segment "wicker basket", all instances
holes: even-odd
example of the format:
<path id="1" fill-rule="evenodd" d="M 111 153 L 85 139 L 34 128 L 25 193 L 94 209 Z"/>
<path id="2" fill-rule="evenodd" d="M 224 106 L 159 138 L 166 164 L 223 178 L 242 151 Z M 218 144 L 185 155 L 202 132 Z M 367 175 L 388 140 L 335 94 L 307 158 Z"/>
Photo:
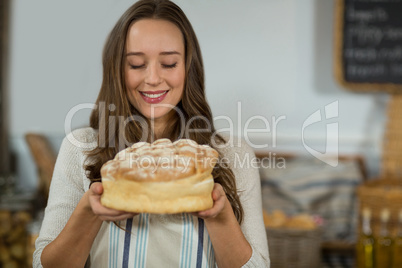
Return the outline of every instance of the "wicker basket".
<path id="1" fill-rule="evenodd" d="M 366 182 L 359 187 L 357 192 L 360 204 L 360 213 L 364 207 L 370 209 L 372 214 L 371 224 L 374 235 L 378 235 L 380 224 L 380 214 L 382 209 L 386 208 L 390 210 L 391 214 L 389 225 L 390 231 L 395 235 L 399 210 L 402 210 L 402 94 L 393 94 L 390 99 L 388 106 L 388 117 L 384 136 L 380 178 L 370 180 Z M 361 218 L 360 216 L 358 228 L 359 234 L 361 229 Z"/>
<path id="2" fill-rule="evenodd" d="M 357 191 L 360 204 L 360 212 L 364 208 L 370 209 L 372 214 L 371 223 L 372 230 L 374 235 L 378 235 L 380 226 L 380 214 L 382 209 L 386 208 L 390 210 L 391 216 L 389 226 L 391 233 L 395 234 L 397 228 L 398 218 L 398 214 L 402 207 L 402 179 L 398 178 L 394 179 L 385 179 L 381 178 L 368 181 L 360 186 Z M 361 225 L 360 223 L 358 227 L 360 234 Z"/>
<path id="3" fill-rule="evenodd" d="M 318 228 L 311 230 L 299 230 L 283 228 L 266 228 L 267 234 L 271 264 L 271 267 L 280 268 L 309 268 L 320 267 L 321 260 L 320 253 L 322 230 Z"/>
<path id="4" fill-rule="evenodd" d="M 390 101 L 388 105 L 388 118 L 385 132 L 384 136 L 383 147 L 383 151 L 381 167 L 381 177 L 385 178 L 389 177 L 398 178 L 402 180 L 402 94 L 395 94 L 391 96 Z"/>

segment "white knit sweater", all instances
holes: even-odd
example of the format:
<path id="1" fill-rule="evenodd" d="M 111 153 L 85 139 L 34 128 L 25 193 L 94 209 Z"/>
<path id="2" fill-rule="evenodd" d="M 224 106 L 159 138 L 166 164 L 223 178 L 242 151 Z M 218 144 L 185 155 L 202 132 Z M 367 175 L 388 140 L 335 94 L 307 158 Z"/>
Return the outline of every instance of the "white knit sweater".
<path id="1" fill-rule="evenodd" d="M 92 246 L 89 259 L 92 267 L 123 267 L 127 265 L 131 267 L 158 267 L 160 263 L 167 267 L 207 267 L 214 266 L 213 250 L 206 229 L 201 229 L 200 220 L 188 214 L 173 215 L 159 215 L 141 214 L 141 218 L 137 216 L 131 222 L 125 221 L 120 222 L 121 226 L 132 228 L 131 247 L 126 248 L 128 235 L 110 223 L 104 222 Z M 84 152 L 95 148 L 97 139 L 97 132 L 91 128 L 84 128 L 73 131 L 64 139 L 59 152 L 51 184 L 48 202 L 39 237 L 36 242 L 36 250 L 33 257 L 33 267 L 42 267 L 40 257 L 45 246 L 55 239 L 64 227 L 70 216 L 83 195 L 89 188 L 89 182 L 83 167 L 86 157 Z M 253 151 L 243 140 L 240 144 L 220 149 L 235 175 L 239 195 L 244 211 L 244 218 L 241 228 L 253 251 L 252 258 L 242 267 L 269 267 L 269 258 L 267 242 L 262 216 L 261 190 L 258 169 L 251 162 L 255 156 Z M 142 229 L 147 230 L 144 241 L 143 236 L 136 236 Z M 162 260 L 163 252 L 170 252 L 165 256 L 170 260 Z M 200 239 L 199 233 L 203 233 L 203 239 Z"/>

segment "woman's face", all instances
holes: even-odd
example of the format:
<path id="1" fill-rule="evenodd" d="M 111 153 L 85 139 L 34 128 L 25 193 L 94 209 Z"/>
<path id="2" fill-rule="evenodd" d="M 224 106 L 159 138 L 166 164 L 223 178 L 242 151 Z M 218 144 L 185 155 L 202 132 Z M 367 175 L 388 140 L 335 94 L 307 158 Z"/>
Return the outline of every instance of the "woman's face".
<path id="1" fill-rule="evenodd" d="M 181 99 L 184 87 L 185 79 L 185 53 L 183 37 L 180 29 L 170 22 L 164 20 L 150 19 L 143 19 L 136 22 L 130 26 L 127 36 L 126 50 L 125 79 L 127 93 L 130 103 L 143 115 L 149 119 L 156 120 L 159 122 L 166 122 L 169 112 L 176 112 L 171 109 L 176 106 Z"/>

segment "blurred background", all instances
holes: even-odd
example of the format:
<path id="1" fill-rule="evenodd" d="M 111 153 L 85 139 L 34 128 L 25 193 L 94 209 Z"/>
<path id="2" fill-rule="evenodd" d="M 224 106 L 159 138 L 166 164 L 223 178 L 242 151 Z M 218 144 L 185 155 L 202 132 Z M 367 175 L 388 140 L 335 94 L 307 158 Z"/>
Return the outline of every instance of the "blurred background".
<path id="1" fill-rule="evenodd" d="M 338 100 L 338 117 L 331 119 L 330 123 L 338 123 L 339 154 L 363 154 L 369 161 L 368 170 L 374 174 L 378 172 L 378 159 L 382 142 L 382 132 L 387 99 L 386 94 L 370 93 L 354 93 L 344 89 L 335 82 L 333 71 L 333 57 L 334 1 L 330 0 L 263 0 L 243 1 L 235 0 L 211 1 L 176 1 L 188 16 L 198 36 L 204 58 L 207 96 L 215 117 L 226 116 L 232 119 L 236 136 L 243 133 L 247 120 L 249 129 L 260 129 L 261 133 L 253 132 L 248 133 L 252 144 L 267 145 L 269 150 L 308 153 L 302 143 L 302 127 L 309 115 Z M 35 188 L 37 181 L 35 167 L 23 136 L 28 132 L 39 132 L 48 135 L 56 151 L 65 135 L 65 120 L 70 110 L 83 103 L 94 103 L 101 85 L 101 54 L 106 37 L 118 18 L 134 2 L 126 0 L 55 1 L 47 0 L 28 1 L 14 0 L 10 2 L 8 60 L 6 67 L 8 75 L 5 88 L 7 108 L 4 112 L 7 119 L 10 149 L 15 158 L 15 165 L 18 183 L 27 188 Z M 305 143 L 316 151 L 325 152 L 327 131 L 325 119 L 305 129 Z M 72 129 L 87 126 L 90 109 L 84 109 L 75 113 L 71 121 Z M 230 128 L 227 120 L 220 119 L 215 121 L 217 128 Z M 250 120 L 255 116 L 261 116 L 267 119 L 271 131 L 263 131 L 267 124 L 258 119 Z M 272 129 L 277 118 L 276 131 Z"/>

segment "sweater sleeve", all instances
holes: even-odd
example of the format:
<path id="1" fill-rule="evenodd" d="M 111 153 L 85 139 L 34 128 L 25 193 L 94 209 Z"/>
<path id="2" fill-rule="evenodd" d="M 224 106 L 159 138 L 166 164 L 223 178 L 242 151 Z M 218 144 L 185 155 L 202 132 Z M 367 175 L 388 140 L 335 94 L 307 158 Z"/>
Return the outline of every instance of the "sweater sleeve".
<path id="1" fill-rule="evenodd" d="M 84 156 L 82 147 L 71 141 L 75 138 L 71 132 L 63 141 L 57 158 L 51 183 L 49 192 L 49 196 L 46 209 L 39 236 L 35 243 L 36 249 L 33 256 L 33 267 L 37 268 L 42 267 L 41 260 L 41 255 L 44 248 L 57 237 L 66 224 L 85 191 L 84 186 L 85 173 L 83 167 L 83 160 Z M 82 131 L 76 131 L 76 134 L 86 134 Z"/>
<path id="2" fill-rule="evenodd" d="M 227 162 L 235 175 L 238 193 L 244 212 L 243 223 L 242 221 L 241 227 L 242 231 L 253 250 L 252 255 L 248 262 L 243 267 L 245 268 L 270 267 L 270 264 L 268 248 L 266 232 L 263 221 L 262 210 L 261 185 L 259 173 L 254 151 L 252 149 L 243 139 L 238 145 L 227 147 L 223 152 Z"/>

